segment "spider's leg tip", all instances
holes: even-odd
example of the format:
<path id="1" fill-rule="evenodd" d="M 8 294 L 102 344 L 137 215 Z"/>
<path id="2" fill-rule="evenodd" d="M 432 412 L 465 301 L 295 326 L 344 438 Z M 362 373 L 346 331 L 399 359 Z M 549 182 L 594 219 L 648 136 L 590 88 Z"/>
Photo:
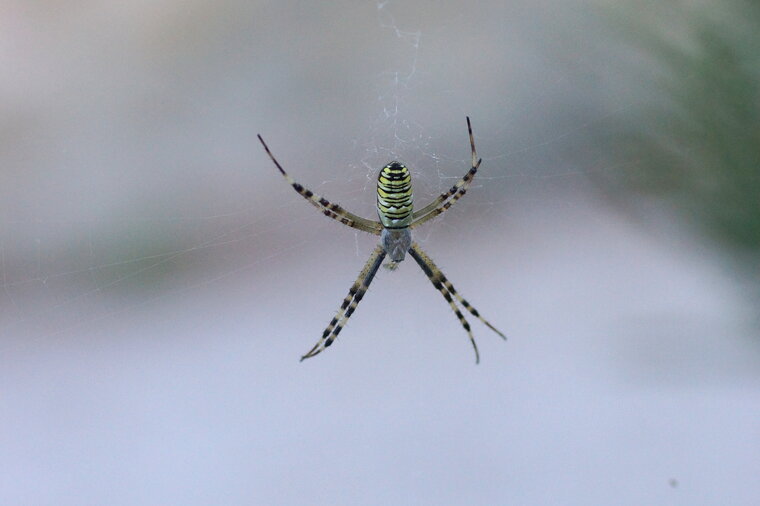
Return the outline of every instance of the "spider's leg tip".
<path id="1" fill-rule="evenodd" d="M 479 349 L 478 351 L 477 347 L 473 341 L 473 343 L 476 361 L 475 362 L 476 365 L 478 365 L 480 361 Z"/>

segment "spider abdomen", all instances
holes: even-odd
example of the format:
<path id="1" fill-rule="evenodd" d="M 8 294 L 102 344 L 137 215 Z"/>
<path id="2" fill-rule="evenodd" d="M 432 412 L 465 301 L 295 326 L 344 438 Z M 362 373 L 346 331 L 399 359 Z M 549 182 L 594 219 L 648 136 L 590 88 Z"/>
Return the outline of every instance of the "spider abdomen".
<path id="1" fill-rule="evenodd" d="M 411 175 L 408 169 L 401 163 L 394 161 L 384 167 L 379 173 L 377 187 L 377 207 L 379 219 L 385 228 L 396 229 L 406 228 L 411 224 L 413 206 L 411 180 Z"/>

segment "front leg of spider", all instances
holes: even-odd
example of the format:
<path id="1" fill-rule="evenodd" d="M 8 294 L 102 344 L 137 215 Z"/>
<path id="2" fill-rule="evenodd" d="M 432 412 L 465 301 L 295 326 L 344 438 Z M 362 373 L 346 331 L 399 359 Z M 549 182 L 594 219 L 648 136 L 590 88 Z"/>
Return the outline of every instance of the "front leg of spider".
<path id="1" fill-rule="evenodd" d="M 331 320 L 317 343 L 301 360 L 315 356 L 331 345 L 344 327 L 364 296 L 384 259 L 389 256 L 389 262 L 385 266 L 390 270 L 395 270 L 407 253 L 411 255 L 437 290 L 441 293 L 456 315 L 469 337 L 478 363 L 479 353 L 469 324 L 458 307 L 457 302 L 492 330 L 505 339 L 504 335 L 483 318 L 474 307 L 461 297 L 441 271 L 412 239 L 411 230 L 445 212 L 466 193 L 480 166 L 482 160 L 477 156 L 469 116 L 467 122 L 471 151 L 472 162 L 470 170 L 449 190 L 418 211 L 413 211 L 413 201 L 410 171 L 402 164 L 395 161 L 383 167 L 378 176 L 377 189 L 377 210 L 379 221 L 364 219 L 316 195 L 292 179 L 279 164 L 260 135 L 258 137 L 271 160 L 292 187 L 322 213 L 350 227 L 380 236 L 380 242 L 371 255 L 343 301 L 336 316 Z"/>
<path id="2" fill-rule="evenodd" d="M 337 314 L 331 321 L 323 332 L 322 336 L 315 346 L 307 353 L 301 357 L 301 361 L 307 358 L 313 357 L 331 345 L 355 310 L 364 296 L 379 268 L 386 254 L 381 245 L 378 245 L 373 252 L 343 301 Z"/>
<path id="3" fill-rule="evenodd" d="M 409 253 L 418 264 L 436 289 L 441 293 L 452 309 L 470 338 L 476 357 L 476 363 L 479 363 L 479 352 L 468 322 L 454 301 L 455 299 L 469 312 L 506 341 L 506 336 L 486 321 L 472 305 L 458 293 L 452 284 L 424 251 L 420 248 L 418 244 L 413 243 L 409 251 Z"/>

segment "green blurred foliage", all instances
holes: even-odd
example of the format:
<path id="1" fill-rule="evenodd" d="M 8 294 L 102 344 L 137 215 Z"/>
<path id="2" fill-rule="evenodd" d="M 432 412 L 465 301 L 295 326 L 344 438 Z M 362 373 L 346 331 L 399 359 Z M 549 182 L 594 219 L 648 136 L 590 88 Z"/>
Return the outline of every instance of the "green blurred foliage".
<path id="1" fill-rule="evenodd" d="M 670 203 L 720 244 L 748 259 L 756 268 L 760 251 L 760 2 L 730 0 L 710 3 L 681 2 L 651 6 L 646 15 L 616 12 L 615 23 L 625 29 L 615 32 L 637 53 L 643 72 L 631 77 L 647 88 L 645 106 L 637 109 L 634 117 L 607 126 L 604 145 L 620 163 L 620 169 L 605 172 L 604 184 L 627 193 L 654 195 Z"/>

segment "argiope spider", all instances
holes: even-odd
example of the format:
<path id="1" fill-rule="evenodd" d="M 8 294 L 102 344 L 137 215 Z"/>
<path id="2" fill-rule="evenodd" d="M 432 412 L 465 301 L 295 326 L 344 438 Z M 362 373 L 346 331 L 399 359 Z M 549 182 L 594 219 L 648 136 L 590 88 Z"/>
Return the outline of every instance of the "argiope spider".
<path id="1" fill-rule="evenodd" d="M 479 353 L 469 324 L 456 304 L 454 298 L 468 311 L 505 340 L 506 336 L 484 319 L 473 306 L 460 296 L 451 283 L 416 242 L 412 242 L 411 230 L 444 212 L 466 193 L 482 161 L 477 156 L 469 116 L 467 122 L 471 147 L 472 163 L 471 169 L 453 186 L 420 210 L 413 211 L 411 181 L 411 175 L 407 167 L 396 161 L 391 162 L 379 172 L 377 187 L 377 210 L 380 221 L 364 219 L 321 197 L 317 196 L 290 177 L 275 158 L 260 135 L 257 136 L 271 160 L 294 189 L 325 215 L 353 228 L 376 235 L 382 238 L 343 301 L 338 312 L 324 331 L 319 341 L 301 360 L 315 356 L 333 343 L 364 296 L 386 255 L 390 256 L 389 268 L 394 269 L 399 262 L 403 261 L 407 252 L 412 256 L 435 287 L 445 298 L 468 334 L 476 355 L 476 363 L 479 363 Z"/>

